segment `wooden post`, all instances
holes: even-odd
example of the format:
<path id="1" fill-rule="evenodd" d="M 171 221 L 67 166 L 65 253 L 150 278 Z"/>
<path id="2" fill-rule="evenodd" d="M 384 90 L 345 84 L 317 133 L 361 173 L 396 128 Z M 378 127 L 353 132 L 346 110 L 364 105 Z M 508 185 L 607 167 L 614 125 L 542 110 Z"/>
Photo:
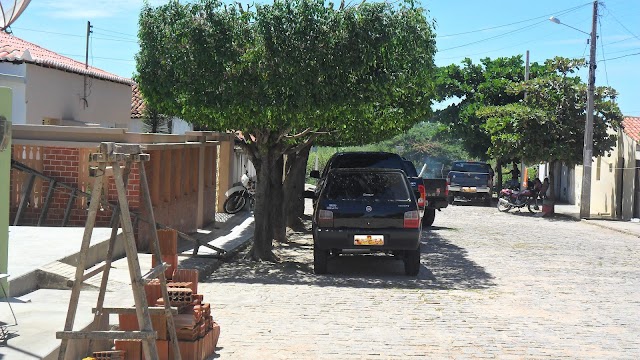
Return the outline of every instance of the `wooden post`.
<path id="1" fill-rule="evenodd" d="M 224 212 L 224 202 L 227 198 L 224 194 L 231 186 L 236 181 L 233 177 L 233 173 L 234 149 L 234 143 L 233 136 L 229 136 L 225 138 L 220 138 L 218 172 L 219 173 L 217 195 L 217 212 Z"/>
<path id="2" fill-rule="evenodd" d="M 126 192 L 124 185 L 122 171 L 119 166 L 113 166 L 115 184 L 117 189 L 118 197 L 120 205 L 120 219 L 124 236 L 124 242 L 132 287 L 137 316 L 140 330 L 144 332 L 153 331 L 152 325 L 144 291 L 144 285 L 141 272 L 140 267 L 131 219 Z M 157 346 L 152 346 L 147 342 L 143 342 L 143 348 L 144 354 L 147 359 L 158 359 Z"/>
<path id="3" fill-rule="evenodd" d="M 57 182 L 53 179 L 52 178 L 49 182 L 49 187 L 47 193 L 40 216 L 38 221 L 37 226 L 41 226 L 46 223 L 46 219 L 50 203 L 50 201 L 54 193 L 55 188 L 57 184 Z"/>
<path id="4" fill-rule="evenodd" d="M 149 230 L 152 236 L 153 250 L 155 255 L 159 262 L 162 262 L 156 224 L 147 179 L 144 163 L 142 161 L 139 166 L 140 178 L 140 185 L 142 193 L 142 197 L 148 210 L 148 218 Z M 174 360 L 181 360 L 181 356 L 173 317 L 171 313 L 170 303 L 166 286 L 162 286 L 162 290 L 163 302 L 165 307 L 167 322 L 167 327 L 169 331 L 170 339 L 173 349 Z M 159 275 L 160 282 L 166 284 L 166 278 L 163 270 Z"/>
<path id="5" fill-rule="evenodd" d="M 75 188 L 74 187 L 70 195 L 69 200 L 66 207 L 63 219 L 62 224 L 63 227 L 67 225 L 70 216 L 74 201 L 75 201 L 77 194 L 77 189 Z"/>
<path id="6" fill-rule="evenodd" d="M 31 174 L 27 183 L 27 184 L 23 190 L 23 192 L 20 203 L 19 207 L 15 216 L 13 226 L 17 226 L 22 215 L 29 201 L 33 187 L 36 175 Z"/>
<path id="7" fill-rule="evenodd" d="M 198 148 L 199 155 L 198 156 L 198 171 L 197 194 L 197 205 L 196 228 L 202 228 L 204 224 L 204 198 L 205 176 L 205 170 L 206 140 L 206 136 L 202 136 L 200 139 L 200 144 Z"/>
<path id="8" fill-rule="evenodd" d="M 76 269 L 75 279 L 81 279 L 84 274 L 88 251 L 97 213 L 100 203 L 100 199 L 101 191 L 104 185 L 104 176 L 99 176 L 95 178 L 86 224 Z M 70 300 L 69 307 L 64 327 L 64 331 L 72 331 L 79 300 L 80 292 L 82 281 L 75 281 L 73 285 Z M 58 360 L 65 360 L 64 357 L 68 343 L 68 339 L 62 339 Z M 104 173 L 106 167 L 106 163 L 100 163 L 99 168 L 100 173 Z"/>

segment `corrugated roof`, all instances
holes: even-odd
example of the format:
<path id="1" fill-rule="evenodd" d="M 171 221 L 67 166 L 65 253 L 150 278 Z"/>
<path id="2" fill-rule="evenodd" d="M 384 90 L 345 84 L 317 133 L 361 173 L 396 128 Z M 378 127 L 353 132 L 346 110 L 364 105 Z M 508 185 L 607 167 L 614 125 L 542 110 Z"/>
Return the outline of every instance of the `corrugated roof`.
<path id="1" fill-rule="evenodd" d="M 623 119 L 622 124 L 625 133 L 635 141 L 640 142 L 640 117 L 625 116 Z"/>
<path id="2" fill-rule="evenodd" d="M 131 114 L 131 119 L 137 119 L 142 118 L 146 106 L 139 89 L 139 85 L 134 83 L 132 86 L 132 91 Z"/>
<path id="3" fill-rule="evenodd" d="M 66 57 L 44 48 L 4 32 L 0 32 L 0 61 L 5 62 L 23 63 L 28 63 L 83 75 L 90 76 L 96 78 L 130 85 L 133 84 L 133 80 L 113 74 L 92 66 L 85 68 L 85 64 L 70 58 Z"/>

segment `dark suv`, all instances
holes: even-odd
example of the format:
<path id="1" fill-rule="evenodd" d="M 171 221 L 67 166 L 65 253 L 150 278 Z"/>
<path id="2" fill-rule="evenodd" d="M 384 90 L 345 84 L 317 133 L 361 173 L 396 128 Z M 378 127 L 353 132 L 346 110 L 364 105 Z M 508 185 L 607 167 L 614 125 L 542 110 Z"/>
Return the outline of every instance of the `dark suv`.
<path id="1" fill-rule="evenodd" d="M 328 256 L 346 253 L 365 253 L 382 252 L 394 255 L 403 259 L 406 274 L 413 276 L 418 275 L 420 264 L 420 215 L 415 196 L 403 171 L 392 169 L 334 169 L 330 170 L 318 196 L 313 218 L 314 258 L 314 271 L 318 274 L 326 273 Z"/>

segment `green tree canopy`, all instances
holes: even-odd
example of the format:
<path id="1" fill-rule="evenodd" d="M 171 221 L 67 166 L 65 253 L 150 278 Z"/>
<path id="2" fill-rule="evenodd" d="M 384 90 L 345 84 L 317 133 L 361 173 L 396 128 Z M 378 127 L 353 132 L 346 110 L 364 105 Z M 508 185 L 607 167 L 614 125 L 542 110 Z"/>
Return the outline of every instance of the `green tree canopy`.
<path id="1" fill-rule="evenodd" d="M 181 4 L 177 0 L 155 8 L 145 5 L 140 16 L 140 51 L 137 57 L 137 81 L 146 99 L 163 113 L 176 116 L 220 130 L 238 130 L 251 135 L 243 145 L 252 158 L 258 174 L 255 215 L 256 225 L 253 252 L 255 258 L 272 259 L 271 244 L 274 231 L 270 208 L 282 203 L 282 156 L 313 140 L 319 131 L 332 133 L 349 132 L 354 141 L 378 134 L 394 133 L 415 123 L 429 113 L 433 95 L 432 80 L 435 45 L 434 33 L 424 10 L 410 1 L 396 5 L 385 3 L 363 3 L 356 6 L 336 9 L 320 0 L 284 0 L 243 9 L 212 0 Z"/>
<path id="2" fill-rule="evenodd" d="M 489 150 L 492 144 L 490 136 L 484 127 L 485 119 L 478 114 L 479 110 L 485 106 L 498 106 L 516 103 L 522 99 L 522 93 L 511 92 L 507 91 L 514 82 L 520 82 L 524 80 L 525 71 L 522 56 L 502 57 L 493 60 L 489 58 L 481 59 L 479 64 L 474 64 L 470 58 L 463 59 L 461 66 L 454 64 L 439 68 L 436 81 L 437 101 L 449 101 L 453 103 L 444 109 L 436 112 L 435 119 L 447 126 L 447 134 L 454 139 L 460 139 L 471 156 L 487 160 Z M 531 77 L 537 76 L 540 66 L 534 63 L 530 66 L 531 70 Z"/>
<path id="3" fill-rule="evenodd" d="M 583 162 L 583 154 L 587 92 L 586 86 L 575 73 L 584 64 L 584 60 L 573 60 L 558 57 L 545 61 L 544 74 L 526 82 L 514 83 L 509 86 L 508 93 L 523 96 L 526 91 L 527 97 L 523 101 L 513 104 L 485 107 L 478 113 L 486 122 L 484 128 L 490 136 L 493 144 L 489 152 L 491 156 L 509 158 L 519 158 L 528 163 L 551 162 L 561 161 L 571 165 Z M 610 130 L 617 130 L 622 119 L 622 114 L 614 101 L 617 94 L 615 90 L 609 87 L 596 87 L 594 105 L 595 112 L 593 125 L 593 156 L 601 156 L 609 152 L 616 143 L 616 134 Z"/>

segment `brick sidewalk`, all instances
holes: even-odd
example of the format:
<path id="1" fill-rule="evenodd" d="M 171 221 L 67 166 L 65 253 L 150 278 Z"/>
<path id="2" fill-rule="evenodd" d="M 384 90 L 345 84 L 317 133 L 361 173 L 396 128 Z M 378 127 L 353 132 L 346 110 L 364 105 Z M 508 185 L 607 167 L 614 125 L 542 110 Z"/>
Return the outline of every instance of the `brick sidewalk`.
<path id="1" fill-rule="evenodd" d="M 402 261 L 378 257 L 337 259 L 329 263 L 329 275 L 317 276 L 312 273 L 311 235 L 294 234 L 291 242 L 277 247 L 277 253 L 284 261 L 277 265 L 239 260 L 224 265 L 201 285 L 201 290 L 212 303 L 212 312 L 223 328 L 218 351 L 221 359 L 402 359 L 406 358 L 455 359 L 493 358 L 498 359 L 635 359 L 640 357 L 640 292 L 640 272 L 637 261 L 640 255 L 640 241 L 635 237 L 565 219 L 545 219 L 522 213 L 500 213 L 494 208 L 470 206 L 452 206 L 437 215 L 434 229 L 424 233 L 422 267 L 418 278 L 404 277 Z"/>

